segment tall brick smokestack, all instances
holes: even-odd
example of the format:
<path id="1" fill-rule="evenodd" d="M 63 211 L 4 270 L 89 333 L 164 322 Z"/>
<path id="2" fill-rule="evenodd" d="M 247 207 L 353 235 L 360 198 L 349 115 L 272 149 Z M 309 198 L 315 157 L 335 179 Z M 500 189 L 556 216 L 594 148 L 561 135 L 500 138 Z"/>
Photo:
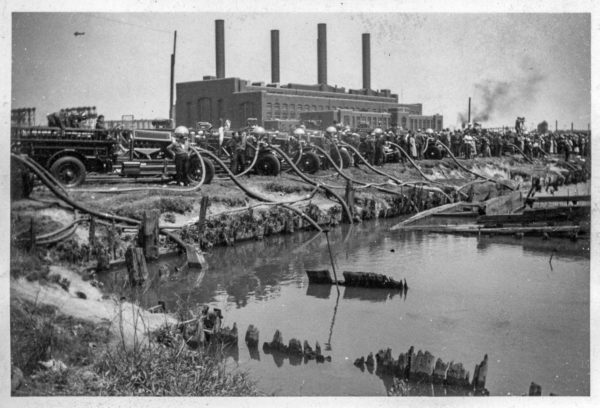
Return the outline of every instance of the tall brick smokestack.
<path id="1" fill-rule="evenodd" d="M 317 41 L 318 55 L 318 84 L 327 84 L 327 52 L 326 29 L 326 24 L 320 23 L 318 26 L 318 37 Z"/>
<path id="2" fill-rule="evenodd" d="M 362 33 L 362 64 L 363 84 L 362 89 L 371 89 L 371 79 L 370 48 L 370 33 Z"/>
<path id="3" fill-rule="evenodd" d="M 271 83 L 280 83 L 280 68 L 279 45 L 279 30 L 271 30 Z"/>
<path id="4" fill-rule="evenodd" d="M 216 50 L 216 78 L 225 78 L 225 50 L 224 27 L 224 20 L 215 20 L 215 28 Z"/>

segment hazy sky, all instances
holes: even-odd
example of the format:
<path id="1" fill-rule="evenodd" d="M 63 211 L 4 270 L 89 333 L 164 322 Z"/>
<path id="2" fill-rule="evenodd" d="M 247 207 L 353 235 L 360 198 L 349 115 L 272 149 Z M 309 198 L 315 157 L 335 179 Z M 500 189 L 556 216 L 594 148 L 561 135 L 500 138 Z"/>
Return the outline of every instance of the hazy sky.
<path id="1" fill-rule="evenodd" d="M 43 123 L 46 114 L 62 107 L 95 105 L 110 120 L 132 113 L 137 119 L 168 116 L 170 61 L 173 45 L 173 31 L 177 29 L 176 82 L 200 80 L 202 75 L 215 75 L 214 19 L 225 19 L 225 75 L 256 81 L 270 82 L 270 29 L 280 29 L 280 69 L 282 82 L 314 84 L 317 80 L 316 44 L 318 23 L 327 23 L 328 83 L 347 88 L 362 87 L 361 33 L 371 32 L 371 82 L 374 89 L 387 88 L 398 94 L 402 103 L 423 103 L 425 114 L 443 113 L 445 125 L 452 127 L 458 123 L 459 113 L 466 113 L 468 96 L 472 96 L 473 110 L 486 126 L 513 125 L 516 116 L 526 116 L 528 126 L 547 119 L 553 129 L 555 119 L 563 129 L 574 122 L 576 128 L 586 128 L 590 120 L 590 14 L 547 14 L 315 13 L 187 13 L 14 13 L 12 20 L 12 107 L 37 107 L 37 121 Z M 83 36 L 74 36 L 75 31 L 86 32 Z"/>

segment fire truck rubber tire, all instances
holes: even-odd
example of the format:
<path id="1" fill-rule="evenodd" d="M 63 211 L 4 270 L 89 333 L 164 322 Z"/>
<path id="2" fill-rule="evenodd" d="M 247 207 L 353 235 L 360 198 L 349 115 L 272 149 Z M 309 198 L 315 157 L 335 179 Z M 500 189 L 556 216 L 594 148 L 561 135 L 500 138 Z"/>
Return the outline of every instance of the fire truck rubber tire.
<path id="1" fill-rule="evenodd" d="M 71 188 L 72 187 L 76 187 L 80 185 L 85 181 L 86 175 L 86 170 L 84 165 L 78 158 L 71 156 L 65 156 L 58 159 L 51 165 L 50 170 L 52 174 L 63 186 Z"/>
<path id="2" fill-rule="evenodd" d="M 187 176 L 189 183 L 196 183 L 200 181 L 202 176 L 201 171 L 201 166 L 200 161 L 198 157 L 192 156 L 189 162 L 188 172 Z M 215 172 L 215 167 L 212 161 L 204 158 L 204 163 L 206 171 L 206 175 L 204 180 L 204 184 L 210 184 L 214 178 Z"/>
<path id="3" fill-rule="evenodd" d="M 342 161 L 342 168 L 348 168 L 353 165 L 352 164 L 352 159 L 350 153 L 344 148 L 340 148 L 339 150 Z"/>
<path id="4" fill-rule="evenodd" d="M 255 166 L 258 174 L 263 175 L 271 176 L 275 176 L 279 175 L 280 170 L 281 166 L 279 160 L 272 154 L 264 154 L 259 157 Z"/>
<path id="5" fill-rule="evenodd" d="M 319 169 L 321 164 L 319 156 L 315 152 L 308 151 L 303 154 L 300 162 L 297 166 L 304 172 L 310 174 L 315 174 Z"/>

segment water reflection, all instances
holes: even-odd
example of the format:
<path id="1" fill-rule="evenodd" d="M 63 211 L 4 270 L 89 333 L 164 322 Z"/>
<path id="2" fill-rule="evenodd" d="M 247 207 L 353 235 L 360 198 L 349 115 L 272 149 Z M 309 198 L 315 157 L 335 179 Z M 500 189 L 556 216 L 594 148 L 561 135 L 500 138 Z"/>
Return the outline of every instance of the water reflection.
<path id="1" fill-rule="evenodd" d="M 309 284 L 307 287 L 306 295 L 315 297 L 321 299 L 329 299 L 333 285 L 321 284 Z"/>
<path id="2" fill-rule="evenodd" d="M 368 288 L 350 287 L 345 287 L 344 292 L 343 299 L 350 299 L 362 301 L 377 302 L 386 302 L 392 300 L 396 296 L 405 299 L 405 297 L 407 290 L 389 289 Z"/>
<path id="3" fill-rule="evenodd" d="M 308 285 L 306 269 L 331 269 L 325 236 L 314 232 L 303 232 L 239 244 L 235 247 L 215 248 L 206 255 L 209 266 L 203 276 L 194 272 L 187 274 L 176 273 L 171 279 L 157 279 L 158 264 L 165 264 L 170 268 L 181 267 L 185 260 L 178 257 L 166 258 L 149 265 L 152 284 L 133 290 L 126 287 L 126 270 L 107 273 L 102 279 L 130 298 L 137 298 L 146 306 L 152 306 L 162 299 L 170 312 L 180 304 L 211 304 L 223 309 L 228 322 L 237 322 L 241 328 L 253 323 L 265 334 L 279 329 L 291 337 L 327 340 L 333 361 L 330 365 L 302 364 L 297 358 L 271 352 L 272 359 L 255 350 L 233 352 L 231 356 L 244 369 L 248 368 L 266 392 L 277 390 L 283 395 L 298 395 L 297 383 L 305 384 L 302 393 L 313 395 L 340 395 L 345 392 L 360 395 L 381 395 L 384 390 L 392 391 L 393 381 L 383 375 L 366 380 L 370 367 L 363 373 L 347 364 L 344 358 L 379 345 L 426 341 L 430 349 L 455 355 L 466 362 L 471 354 L 484 354 L 493 349 L 500 362 L 492 370 L 494 377 L 488 386 L 494 395 L 514 393 L 531 380 L 526 371 L 534 368 L 548 385 L 557 374 L 561 379 L 561 395 L 589 394 L 589 377 L 577 377 L 581 367 L 589 371 L 589 252 L 563 239 L 552 260 L 555 270 L 569 272 L 552 274 L 552 279 L 542 279 L 550 269 L 548 261 L 552 252 L 539 243 L 556 245 L 559 241 L 508 237 L 474 237 L 387 231 L 394 222 L 367 223 L 331 229 L 329 235 L 338 270 L 373 271 L 409 281 L 415 294 L 407 301 L 407 292 L 349 287 L 342 287 L 339 299 L 333 285 Z M 459 391 L 429 384 L 409 384 L 409 395 L 469 395 L 468 391 Z M 493 324 L 499 317 L 510 322 L 509 328 Z M 559 360 L 543 358 L 549 353 L 561 356 Z M 557 330 L 548 336 L 549 326 Z M 539 347 L 540 338 L 545 346 Z"/>

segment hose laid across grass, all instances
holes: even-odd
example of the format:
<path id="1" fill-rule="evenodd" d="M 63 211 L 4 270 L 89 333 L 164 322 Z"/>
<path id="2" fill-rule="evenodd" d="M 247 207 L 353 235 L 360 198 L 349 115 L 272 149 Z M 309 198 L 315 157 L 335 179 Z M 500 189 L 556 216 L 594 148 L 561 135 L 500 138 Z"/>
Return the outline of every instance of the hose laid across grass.
<path id="1" fill-rule="evenodd" d="M 442 146 L 448 153 L 452 159 L 460 168 L 469 173 L 477 177 L 488 181 L 493 182 L 509 189 L 514 192 L 515 188 L 511 186 L 510 186 L 499 181 L 498 180 L 483 176 L 469 169 L 468 169 L 460 163 L 452 153 L 449 148 L 442 143 L 438 142 L 438 144 Z"/>
<path id="2" fill-rule="evenodd" d="M 277 152 L 292 168 L 295 173 L 306 182 L 311 185 L 316 186 L 323 189 L 330 194 L 336 198 L 342 207 L 348 218 L 347 218 L 351 223 L 353 218 L 349 208 L 346 202 L 335 192 L 330 188 L 314 181 L 307 177 L 303 172 L 298 169 L 290 158 L 279 148 L 275 146 L 271 145 L 271 148 Z"/>
<path id="3" fill-rule="evenodd" d="M 237 178 L 225 164 L 215 155 L 211 152 L 204 149 L 199 149 L 201 152 L 206 154 L 210 157 L 219 165 L 224 169 L 232 181 L 248 196 L 262 202 L 267 202 L 276 203 L 276 201 L 270 199 L 264 196 L 249 189 L 241 183 Z M 306 214 L 299 210 L 286 204 L 282 204 L 283 207 L 288 209 L 296 213 L 306 220 L 318 230 L 322 232 L 322 229 L 315 220 L 314 220 Z"/>

